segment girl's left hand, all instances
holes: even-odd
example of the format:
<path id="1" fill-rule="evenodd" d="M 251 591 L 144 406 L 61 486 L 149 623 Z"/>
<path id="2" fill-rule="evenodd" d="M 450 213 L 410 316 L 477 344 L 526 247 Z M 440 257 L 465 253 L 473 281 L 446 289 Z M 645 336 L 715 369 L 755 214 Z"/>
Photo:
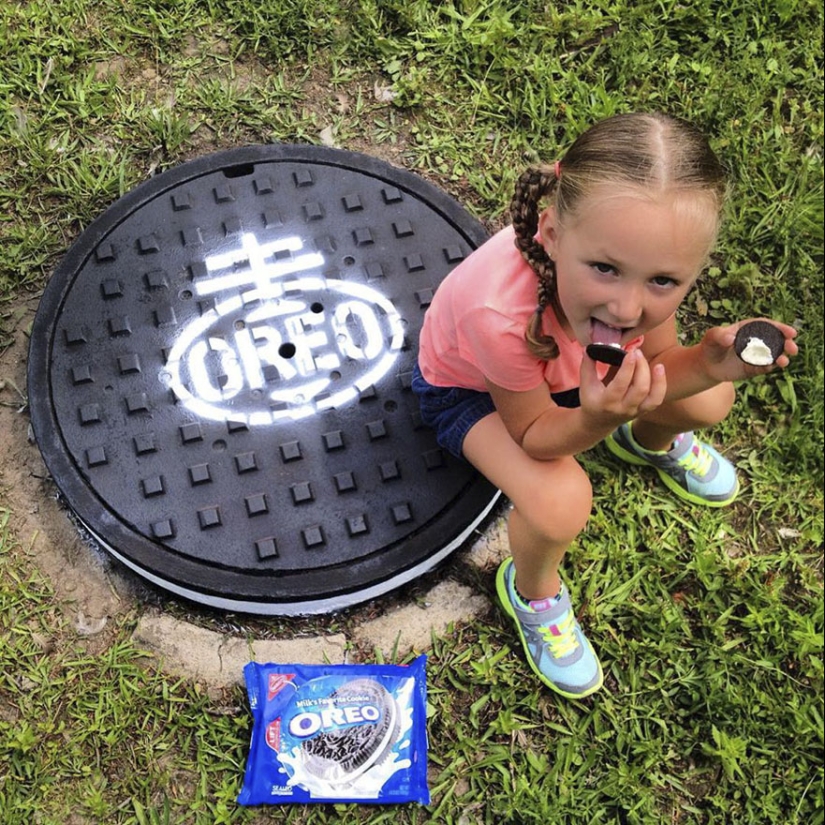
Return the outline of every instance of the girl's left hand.
<path id="1" fill-rule="evenodd" d="M 791 326 L 769 319 L 749 319 L 728 326 L 712 328 L 705 333 L 700 344 L 705 368 L 709 376 L 719 382 L 738 381 L 770 372 L 778 368 L 786 368 L 790 362 L 790 358 L 798 353 L 798 347 L 794 340 L 798 331 Z M 734 349 L 734 342 L 738 329 L 751 320 L 762 320 L 779 329 L 785 337 L 784 351 L 772 365 L 764 366 L 755 366 L 747 364 L 739 358 Z"/>

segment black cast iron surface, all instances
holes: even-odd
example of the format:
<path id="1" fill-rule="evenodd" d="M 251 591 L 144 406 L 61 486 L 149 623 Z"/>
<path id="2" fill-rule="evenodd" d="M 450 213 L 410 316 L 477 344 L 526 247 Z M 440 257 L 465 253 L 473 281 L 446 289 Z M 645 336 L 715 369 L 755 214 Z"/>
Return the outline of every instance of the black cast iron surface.
<path id="1" fill-rule="evenodd" d="M 431 432 L 421 425 L 410 383 L 424 313 L 442 277 L 487 237 L 483 228 L 450 198 L 416 176 L 364 155 L 311 146 L 271 145 L 225 151 L 182 165 L 146 182 L 118 201 L 81 235 L 49 281 L 32 328 L 28 380 L 33 431 L 56 485 L 76 516 L 106 549 L 143 577 L 179 595 L 222 609 L 281 615 L 330 611 L 379 595 L 424 573 L 459 546 L 490 509 L 498 494 L 486 481 L 438 447 Z"/>

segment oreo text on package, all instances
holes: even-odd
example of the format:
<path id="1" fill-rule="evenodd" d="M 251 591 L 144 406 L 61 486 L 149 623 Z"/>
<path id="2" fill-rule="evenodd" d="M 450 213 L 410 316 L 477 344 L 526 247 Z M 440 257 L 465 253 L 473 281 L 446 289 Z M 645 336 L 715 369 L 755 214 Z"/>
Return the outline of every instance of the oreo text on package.
<path id="1" fill-rule="evenodd" d="M 426 697 L 426 656 L 420 656 L 409 665 L 318 665 L 250 663 L 243 669 L 253 717 L 253 730 L 243 786 L 238 801 L 244 805 L 323 802 L 396 803 L 410 802 L 429 803 L 427 780 Z"/>

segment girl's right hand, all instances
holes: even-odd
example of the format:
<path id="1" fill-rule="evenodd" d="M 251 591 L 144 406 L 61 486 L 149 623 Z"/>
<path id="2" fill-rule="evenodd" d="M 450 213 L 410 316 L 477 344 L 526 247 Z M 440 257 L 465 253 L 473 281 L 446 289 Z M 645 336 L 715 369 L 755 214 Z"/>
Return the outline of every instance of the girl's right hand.
<path id="1" fill-rule="evenodd" d="M 705 372 L 716 382 L 739 381 L 787 367 L 790 362 L 790 358 L 798 354 L 799 349 L 794 339 L 797 335 L 797 330 L 793 327 L 771 319 L 761 318 L 749 320 L 759 320 L 769 323 L 780 331 L 785 338 L 784 350 L 775 363 L 767 366 L 755 366 L 747 364 L 739 358 L 734 349 L 734 344 L 737 331 L 750 321 L 742 321 L 731 325 L 711 328 L 704 335 L 699 346 L 699 350 Z"/>
<path id="2" fill-rule="evenodd" d="M 583 357 L 580 373 L 580 401 L 582 413 L 589 427 L 606 434 L 612 432 L 617 426 L 658 408 L 664 401 L 667 385 L 664 365 L 658 364 L 651 368 L 640 349 L 628 353 L 620 367 L 611 369 L 604 381 L 600 379 L 595 362 L 587 356 Z"/>

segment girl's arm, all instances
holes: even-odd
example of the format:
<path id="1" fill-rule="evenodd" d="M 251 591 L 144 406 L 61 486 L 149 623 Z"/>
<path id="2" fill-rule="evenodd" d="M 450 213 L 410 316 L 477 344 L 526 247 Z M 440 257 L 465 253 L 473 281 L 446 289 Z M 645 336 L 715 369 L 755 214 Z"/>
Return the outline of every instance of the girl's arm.
<path id="1" fill-rule="evenodd" d="M 748 321 L 744 321 L 728 326 L 710 328 L 698 344 L 687 347 L 681 345 L 678 340 L 675 318 L 671 316 L 667 321 L 645 335 L 642 351 L 651 364 L 660 364 L 665 367 L 667 378 L 667 389 L 666 400 L 676 400 L 697 394 L 721 383 L 739 381 L 789 365 L 789 358 L 799 351 L 793 339 L 797 333 L 793 327 L 767 319 L 786 336 L 785 351 L 771 367 L 757 367 L 745 364 L 735 353 L 733 345 L 737 330 Z"/>
<path id="2" fill-rule="evenodd" d="M 745 364 L 736 356 L 733 345 L 736 332 L 743 323 L 709 329 L 699 344 L 684 348 L 678 341 L 675 319 L 671 317 L 657 328 L 646 334 L 643 349 L 627 354 L 621 367 L 609 373 L 607 384 L 599 379 L 594 362 L 587 357 L 583 358 L 580 376 L 580 408 L 563 408 L 555 405 L 545 384 L 526 392 L 513 392 L 487 381 L 487 388 L 510 435 L 532 457 L 545 460 L 578 454 L 596 445 L 621 424 L 658 407 L 665 401 L 689 397 L 721 383 L 741 380 L 787 366 L 790 358 L 799 351 L 793 339 L 797 332 L 792 327 L 772 321 L 786 336 L 785 352 L 772 367 L 756 367 Z"/>
<path id="3" fill-rule="evenodd" d="M 507 390 L 488 381 L 487 385 L 496 407 L 511 437 L 532 457 L 543 460 L 575 455 L 592 447 L 601 441 L 618 426 L 642 413 L 651 411 L 662 403 L 667 389 L 663 367 L 651 369 L 640 351 L 628 354 L 607 385 L 599 379 L 595 363 L 586 356 L 582 361 L 580 376 L 580 408 L 560 408 L 552 400 L 546 383 L 525 393 Z"/>
<path id="4" fill-rule="evenodd" d="M 532 457 L 540 459 L 551 459 L 574 454 L 586 450 L 595 443 L 593 434 L 588 431 L 581 419 L 580 410 L 560 407 L 553 402 L 546 384 L 525 392 L 516 392 L 505 389 L 488 381 L 487 386 L 496 407 L 511 437 Z"/>

